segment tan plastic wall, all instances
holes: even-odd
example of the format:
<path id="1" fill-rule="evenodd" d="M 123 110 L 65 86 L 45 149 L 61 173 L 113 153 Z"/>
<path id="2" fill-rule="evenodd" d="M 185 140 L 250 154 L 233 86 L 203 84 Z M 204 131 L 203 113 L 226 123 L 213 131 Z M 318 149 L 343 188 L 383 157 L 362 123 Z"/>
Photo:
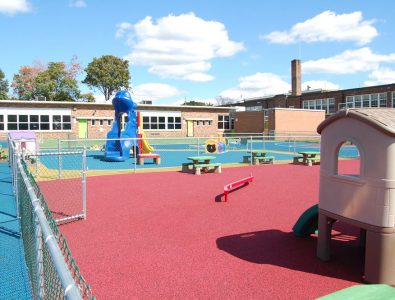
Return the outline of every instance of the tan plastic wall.
<path id="1" fill-rule="evenodd" d="M 321 155 L 319 207 L 332 213 L 372 225 L 383 227 L 394 227 L 395 223 L 395 167 L 395 139 L 363 122 L 352 118 L 341 118 L 328 125 L 321 133 Z M 338 155 L 339 147 L 346 141 L 350 141 L 357 145 L 360 153 L 360 176 L 337 175 Z"/>

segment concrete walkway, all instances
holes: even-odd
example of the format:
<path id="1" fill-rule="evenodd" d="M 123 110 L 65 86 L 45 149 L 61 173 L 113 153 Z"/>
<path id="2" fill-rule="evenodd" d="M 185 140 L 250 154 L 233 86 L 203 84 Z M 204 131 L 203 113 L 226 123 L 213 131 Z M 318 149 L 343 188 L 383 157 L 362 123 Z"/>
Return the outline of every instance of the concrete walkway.
<path id="1" fill-rule="evenodd" d="M 0 299 L 32 299 L 30 292 L 30 286 L 27 267 L 25 263 L 23 247 L 23 243 L 20 232 L 20 224 L 16 214 L 16 204 L 12 186 L 11 171 L 7 162 L 0 162 L 0 275 Z"/>

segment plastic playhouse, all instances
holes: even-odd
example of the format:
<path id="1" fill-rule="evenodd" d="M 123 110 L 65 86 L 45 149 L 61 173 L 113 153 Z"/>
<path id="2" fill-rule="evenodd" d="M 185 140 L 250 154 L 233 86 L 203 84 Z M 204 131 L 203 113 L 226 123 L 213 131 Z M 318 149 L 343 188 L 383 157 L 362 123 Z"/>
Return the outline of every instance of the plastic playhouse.
<path id="1" fill-rule="evenodd" d="M 111 131 L 107 132 L 107 139 L 104 158 L 107 161 L 124 161 L 130 158 L 130 152 L 133 146 L 133 151 L 137 158 L 139 164 L 144 164 L 144 158 L 152 158 L 156 164 L 160 164 L 160 155 L 152 153 L 154 149 L 147 141 L 140 127 L 140 114 L 136 113 L 137 103 L 134 103 L 129 92 L 122 90 L 123 91 L 118 91 L 112 101 L 113 106 L 115 111 L 114 120 Z M 122 125 L 122 119 L 125 114 L 127 118 L 123 127 Z"/>
<path id="2" fill-rule="evenodd" d="M 17 150 L 21 153 L 23 157 L 28 157 L 26 156 L 34 155 L 38 152 L 39 148 L 38 140 L 34 131 L 13 131 L 9 132 L 9 138 L 14 141 Z"/>
<path id="3" fill-rule="evenodd" d="M 352 109 L 341 111 L 322 122 L 317 130 L 321 135 L 321 160 L 320 179 L 318 237 L 317 254 L 321 260 L 330 260 L 330 245 L 332 225 L 337 220 L 359 227 L 361 231 L 361 241 L 365 243 L 365 268 L 364 280 L 370 283 L 378 283 L 395 284 L 395 141 L 395 109 L 376 108 L 372 109 Z M 338 173 L 338 165 L 339 149 L 346 142 L 350 142 L 358 148 L 360 155 L 360 174 L 347 175 Z"/>

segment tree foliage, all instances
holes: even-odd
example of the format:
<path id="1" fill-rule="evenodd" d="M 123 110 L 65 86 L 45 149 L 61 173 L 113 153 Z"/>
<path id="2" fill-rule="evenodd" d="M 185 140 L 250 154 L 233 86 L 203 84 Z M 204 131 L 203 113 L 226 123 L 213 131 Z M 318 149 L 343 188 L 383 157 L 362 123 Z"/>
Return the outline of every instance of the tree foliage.
<path id="1" fill-rule="evenodd" d="M 128 65 L 128 61 L 111 55 L 105 55 L 99 58 L 94 58 L 92 62 L 88 64 L 87 68 L 85 68 L 86 78 L 82 82 L 86 84 L 91 88 L 98 89 L 104 95 L 106 100 L 109 100 L 110 98 L 117 90 L 129 88 L 130 75 Z"/>
<path id="2" fill-rule="evenodd" d="M 236 102 L 235 101 L 234 99 L 221 96 L 219 96 L 215 98 L 216 101 L 218 106 L 225 106 Z"/>
<path id="3" fill-rule="evenodd" d="M 213 106 L 213 104 L 209 103 L 202 102 L 196 101 L 186 101 L 181 105 L 194 106 Z"/>
<path id="4" fill-rule="evenodd" d="M 7 94 L 9 89 L 8 85 L 8 81 L 5 79 L 5 75 L 3 71 L 0 68 L 0 100 L 4 100 L 8 98 L 8 96 Z"/>
<path id="5" fill-rule="evenodd" d="M 33 99 L 37 96 L 43 96 L 50 101 L 74 101 L 78 99 L 80 92 L 78 86 L 78 82 L 76 78 L 81 71 L 81 67 L 74 55 L 69 65 L 62 62 L 51 62 L 46 65 L 40 63 L 36 63 L 32 66 L 22 66 L 19 70 L 18 74 L 15 74 L 11 85 L 14 89 L 14 93 L 22 100 L 29 100 Z"/>
<path id="6" fill-rule="evenodd" d="M 95 98 L 93 94 L 91 93 L 84 93 L 80 95 L 80 99 L 79 100 L 83 102 L 95 102 Z"/>
<path id="7" fill-rule="evenodd" d="M 64 62 L 50 62 L 47 69 L 43 72 L 39 73 L 35 79 L 36 95 L 39 96 L 45 96 L 48 100 L 59 101 L 74 101 L 79 98 L 80 92 L 77 80 L 73 78 L 74 74 L 69 73 Z"/>
<path id="8" fill-rule="evenodd" d="M 38 74 L 43 71 L 42 66 L 22 66 L 19 70 L 18 74 L 15 74 L 11 86 L 14 90 L 14 92 L 18 97 L 18 99 L 23 100 L 29 100 L 33 99 L 36 95 L 36 89 L 35 80 Z"/>

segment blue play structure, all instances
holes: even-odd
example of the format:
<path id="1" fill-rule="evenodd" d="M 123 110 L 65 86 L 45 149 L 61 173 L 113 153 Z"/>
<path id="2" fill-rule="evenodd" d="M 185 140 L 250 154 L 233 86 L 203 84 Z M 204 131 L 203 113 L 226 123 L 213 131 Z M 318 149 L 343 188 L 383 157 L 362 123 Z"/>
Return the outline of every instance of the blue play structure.
<path id="1" fill-rule="evenodd" d="M 115 116 L 111 131 L 108 132 L 107 136 L 106 149 L 104 157 L 105 161 L 115 161 L 119 162 L 127 160 L 130 156 L 130 150 L 133 145 L 133 141 L 129 140 L 118 140 L 120 139 L 129 138 L 137 138 L 137 120 L 136 113 L 137 103 L 133 102 L 130 93 L 127 91 L 118 91 L 112 101 L 112 104 L 115 110 Z M 123 114 L 127 114 L 127 120 L 124 131 L 122 129 L 122 118 Z M 115 140 L 110 139 L 119 139 Z M 137 151 L 137 144 L 136 149 Z"/>

